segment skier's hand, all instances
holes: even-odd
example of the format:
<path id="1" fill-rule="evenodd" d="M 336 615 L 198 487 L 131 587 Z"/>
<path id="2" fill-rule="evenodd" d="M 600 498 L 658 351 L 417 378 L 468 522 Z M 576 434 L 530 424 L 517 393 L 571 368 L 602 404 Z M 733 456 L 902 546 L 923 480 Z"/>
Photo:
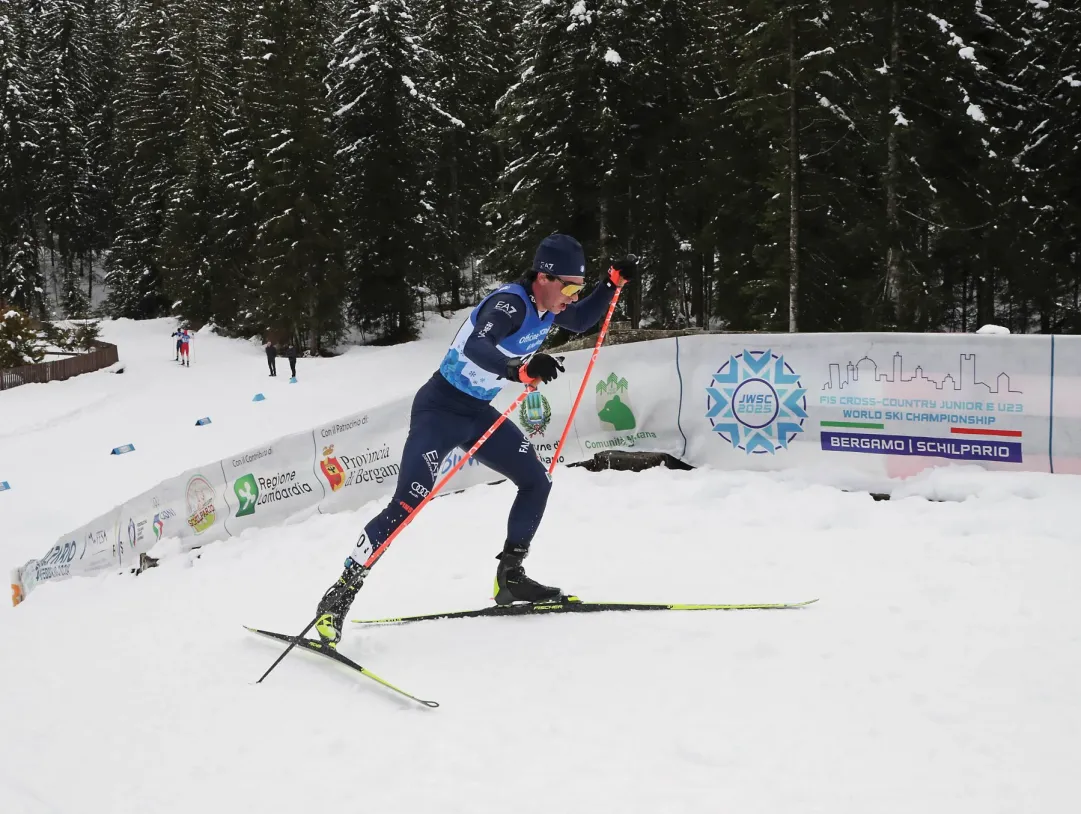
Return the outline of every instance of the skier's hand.
<path id="1" fill-rule="evenodd" d="M 614 285 L 618 287 L 637 278 L 637 256 L 630 254 L 623 258 L 612 262 L 608 273 L 608 277 Z"/>
<path id="2" fill-rule="evenodd" d="M 526 384 L 532 384 L 539 380 L 548 383 L 557 378 L 559 372 L 566 372 L 561 363 L 562 358 L 543 353 L 536 353 L 527 364 L 519 366 L 514 377 Z"/>

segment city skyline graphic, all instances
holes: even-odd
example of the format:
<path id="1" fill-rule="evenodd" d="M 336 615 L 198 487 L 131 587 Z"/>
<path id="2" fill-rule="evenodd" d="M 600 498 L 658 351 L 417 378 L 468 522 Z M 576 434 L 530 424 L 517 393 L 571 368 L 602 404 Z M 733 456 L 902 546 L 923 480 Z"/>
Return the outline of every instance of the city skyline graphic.
<path id="1" fill-rule="evenodd" d="M 957 391 L 981 387 L 989 394 L 1024 393 L 1012 387 L 1009 374 L 1003 371 L 992 379 L 993 385 L 977 379 L 977 354 L 959 353 L 957 378 L 951 372 L 937 378 L 924 374 L 922 366 L 916 366 L 913 373 L 906 378 L 903 355 L 898 351 L 892 357 L 892 368 L 881 374 L 877 361 L 866 355 L 854 363 L 850 361 L 842 367 L 841 363 L 830 363 L 828 381 L 823 385 L 822 390 L 842 390 L 846 387 L 860 383 L 871 384 L 882 382 L 901 383 L 932 384 L 939 391 L 947 389 Z"/>

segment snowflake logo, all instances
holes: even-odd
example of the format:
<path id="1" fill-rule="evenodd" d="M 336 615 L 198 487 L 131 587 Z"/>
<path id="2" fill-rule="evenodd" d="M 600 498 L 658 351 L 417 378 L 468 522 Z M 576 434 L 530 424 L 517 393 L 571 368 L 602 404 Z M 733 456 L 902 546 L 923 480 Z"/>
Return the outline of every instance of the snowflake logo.
<path id="1" fill-rule="evenodd" d="M 713 386 L 707 386 L 707 416 L 714 430 L 735 447 L 749 454 L 773 454 L 780 448 L 787 449 L 790 442 L 803 431 L 803 424 L 807 417 L 806 389 L 800 386 L 799 377 L 781 356 L 774 355 L 770 350 L 750 351 L 745 349 L 737 356 L 732 356 L 712 377 Z"/>

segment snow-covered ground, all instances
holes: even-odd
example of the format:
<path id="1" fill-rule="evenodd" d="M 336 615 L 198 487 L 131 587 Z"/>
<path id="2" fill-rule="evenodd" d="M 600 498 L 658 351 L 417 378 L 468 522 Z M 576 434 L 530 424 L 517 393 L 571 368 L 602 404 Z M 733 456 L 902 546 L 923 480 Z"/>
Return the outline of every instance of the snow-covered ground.
<path id="1" fill-rule="evenodd" d="M 315 517 L 179 554 L 160 543 L 161 565 L 142 575 L 109 575 L 44 585 L 15 610 L 0 611 L 0 813 L 5 814 L 189 814 L 196 812 L 372 811 L 380 814 L 586 811 L 876 814 L 921 812 L 1066 814 L 1081 808 L 1081 613 L 1081 550 L 1076 531 L 1077 477 L 984 473 L 962 467 L 930 473 L 899 486 L 889 503 L 822 485 L 800 475 L 653 470 L 638 474 L 560 469 L 528 570 L 588 599 L 680 602 L 821 600 L 804 611 L 628 614 L 461 621 L 347 632 L 342 651 L 408 691 L 443 704 L 435 711 L 409 704 L 375 684 L 303 654 L 293 654 L 261 685 L 252 684 L 280 651 L 243 630 L 244 623 L 292 633 L 305 623 L 372 509 Z M 13 486 L 0 494 L 0 567 L 42 554 L 56 536 L 173 473 L 414 390 L 432 372 L 458 322 L 430 323 L 427 340 L 394 348 L 358 348 L 337 359 L 299 361 L 299 384 L 269 377 L 257 345 L 199 334 L 190 370 L 175 367 L 169 321 L 105 323 L 104 338 L 119 345 L 125 374 L 107 372 L 0 393 L 0 478 Z M 513 486 L 502 484 L 441 498 L 427 507 L 375 570 L 354 606 L 355 615 L 382 616 L 487 604 Z M 137 452 L 115 458 L 108 450 L 130 441 Z"/>

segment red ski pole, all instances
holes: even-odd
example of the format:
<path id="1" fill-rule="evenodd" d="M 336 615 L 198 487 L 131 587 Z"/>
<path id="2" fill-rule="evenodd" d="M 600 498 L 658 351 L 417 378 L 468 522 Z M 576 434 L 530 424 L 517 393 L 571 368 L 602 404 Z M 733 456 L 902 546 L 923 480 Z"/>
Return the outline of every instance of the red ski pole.
<path id="1" fill-rule="evenodd" d="M 495 421 L 491 426 L 474 444 L 466 453 L 430 491 L 413 510 L 409 512 L 383 543 L 375 550 L 363 564 L 364 568 L 370 570 L 374 564 L 395 539 L 417 515 L 423 507 L 437 495 L 457 472 L 469 461 L 478 450 L 492 435 L 496 430 L 520 405 L 527 395 L 535 389 L 535 384 L 528 384 L 525 389 Z"/>
<path id="2" fill-rule="evenodd" d="M 369 570 L 398 535 L 427 504 L 472 457 L 514 410 L 518 408 L 527 395 L 535 389 L 535 383 L 529 383 L 526 388 L 475 443 L 458 463 L 438 482 L 424 499 L 409 513 L 405 517 L 382 544 L 373 552 L 362 566 Z M 260 684 L 302 639 L 320 618 L 318 614 L 292 641 L 256 682 Z"/>
<path id="3" fill-rule="evenodd" d="M 617 288 L 609 307 L 594 347 L 583 379 L 564 429 L 558 443 L 548 470 L 550 476 L 554 472 L 580 402 L 584 393 L 602 344 L 606 336 L 609 325 L 622 290 L 622 286 Z"/>

